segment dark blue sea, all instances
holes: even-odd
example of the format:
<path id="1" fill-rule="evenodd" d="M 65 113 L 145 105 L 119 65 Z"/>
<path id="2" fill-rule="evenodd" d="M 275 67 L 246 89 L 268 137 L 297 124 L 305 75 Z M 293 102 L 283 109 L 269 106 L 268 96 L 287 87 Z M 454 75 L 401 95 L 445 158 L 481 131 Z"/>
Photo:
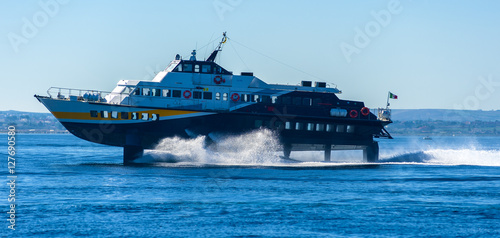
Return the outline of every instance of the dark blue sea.
<path id="1" fill-rule="evenodd" d="M 5 144 L 0 152 L 5 159 L 1 165 L 3 180 L 0 202 L 3 211 L 2 234 L 6 237 L 62 237 L 81 236 L 104 237 L 428 237 L 500 237 L 500 137 L 434 137 L 430 140 L 414 137 L 399 136 L 392 140 L 380 139 L 381 162 L 374 164 L 362 164 L 362 152 L 332 152 L 332 163 L 322 162 L 323 152 L 292 152 L 291 158 L 305 162 L 283 160 L 274 150 L 276 144 L 270 133 L 262 131 L 243 136 L 223 139 L 218 150 L 203 149 L 203 138 L 188 140 L 173 138 L 162 141 L 155 150 L 148 151 L 137 166 L 122 166 L 122 149 L 90 143 L 69 135 L 44 135 L 22 134 L 16 136 L 16 231 L 8 230 L 9 188 L 7 184 L 7 135 L 3 134 Z"/>

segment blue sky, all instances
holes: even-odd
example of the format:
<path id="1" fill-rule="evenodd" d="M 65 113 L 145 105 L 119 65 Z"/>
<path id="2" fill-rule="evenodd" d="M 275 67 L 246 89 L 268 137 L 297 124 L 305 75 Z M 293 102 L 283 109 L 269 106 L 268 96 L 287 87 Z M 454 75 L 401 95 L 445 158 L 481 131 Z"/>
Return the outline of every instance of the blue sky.
<path id="1" fill-rule="evenodd" d="M 500 110 L 500 102 L 500 7 L 500 1 L 406 1 L 402 0 L 358 1 L 274 1 L 252 0 L 160 1 L 62 1 L 50 0 L 28 1 L 5 1 L 0 1 L 0 77 L 4 87 L 0 99 L 0 110 L 47 111 L 34 97 L 34 93 L 44 95 L 50 86 L 111 91 L 120 79 L 152 79 L 151 74 L 165 68 L 178 52 L 186 58 L 193 49 L 198 49 L 198 58 L 208 57 L 216 43 L 207 43 L 220 38 L 222 31 L 227 31 L 231 40 L 225 45 L 218 64 L 234 72 L 253 71 L 256 76 L 269 83 L 297 84 L 302 80 L 325 81 L 335 84 L 342 90 L 341 98 L 364 101 L 371 108 L 385 106 L 387 92 L 391 91 L 400 97 L 392 102 L 392 108 L 430 108 Z"/>

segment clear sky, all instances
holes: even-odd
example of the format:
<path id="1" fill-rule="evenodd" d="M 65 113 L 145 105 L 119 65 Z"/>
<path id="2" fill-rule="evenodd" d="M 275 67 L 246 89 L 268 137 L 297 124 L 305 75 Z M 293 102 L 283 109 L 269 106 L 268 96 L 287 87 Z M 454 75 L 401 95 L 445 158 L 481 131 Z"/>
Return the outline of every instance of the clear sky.
<path id="1" fill-rule="evenodd" d="M 491 110 L 500 110 L 500 0 L 460 1 L 454 0 L 430 1 L 386 0 L 358 1 L 230 0 L 140 1 L 54 0 L 22 1 L 0 0 L 0 78 L 3 86 L 0 95 L 0 110 L 13 110 L 46 112 L 45 108 L 34 98 L 34 94 L 46 95 L 46 90 L 51 86 L 111 91 L 120 79 L 152 79 L 152 73 L 162 70 L 178 53 L 187 58 L 193 49 L 198 49 L 198 59 L 206 58 L 217 44 L 222 32 L 227 30 L 230 40 L 225 46 L 218 63 L 232 72 L 253 71 L 255 76 L 269 83 L 296 84 L 302 80 L 325 81 L 335 84 L 343 91 L 339 98 L 364 101 L 368 107 L 384 107 L 388 90 L 398 95 L 399 100 L 392 100 L 392 108 L 457 108 Z"/>

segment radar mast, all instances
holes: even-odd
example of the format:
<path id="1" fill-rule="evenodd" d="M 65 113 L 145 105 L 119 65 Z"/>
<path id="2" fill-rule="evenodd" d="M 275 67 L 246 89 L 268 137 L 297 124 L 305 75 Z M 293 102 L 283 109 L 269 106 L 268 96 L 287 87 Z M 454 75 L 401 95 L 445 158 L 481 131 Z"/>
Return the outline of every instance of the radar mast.
<path id="1" fill-rule="evenodd" d="M 211 54 L 206 61 L 209 62 L 214 62 L 217 55 L 219 51 L 222 51 L 222 47 L 225 42 L 226 44 L 227 39 L 226 32 L 223 32 L 223 36 L 221 40 L 216 48 Z"/>

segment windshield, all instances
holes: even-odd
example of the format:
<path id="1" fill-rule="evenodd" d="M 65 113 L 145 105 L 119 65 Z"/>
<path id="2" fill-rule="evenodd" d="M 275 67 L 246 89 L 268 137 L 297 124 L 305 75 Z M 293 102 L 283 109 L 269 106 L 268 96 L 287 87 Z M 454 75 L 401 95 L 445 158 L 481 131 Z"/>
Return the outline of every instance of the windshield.
<path id="1" fill-rule="evenodd" d="M 131 86 L 118 86 L 111 92 L 114 94 L 130 94 L 133 90 L 134 92 L 135 87 Z"/>
<path id="2" fill-rule="evenodd" d="M 178 65 L 180 61 L 179 60 L 175 60 L 173 61 L 167 66 L 166 71 L 170 72 Z"/>

